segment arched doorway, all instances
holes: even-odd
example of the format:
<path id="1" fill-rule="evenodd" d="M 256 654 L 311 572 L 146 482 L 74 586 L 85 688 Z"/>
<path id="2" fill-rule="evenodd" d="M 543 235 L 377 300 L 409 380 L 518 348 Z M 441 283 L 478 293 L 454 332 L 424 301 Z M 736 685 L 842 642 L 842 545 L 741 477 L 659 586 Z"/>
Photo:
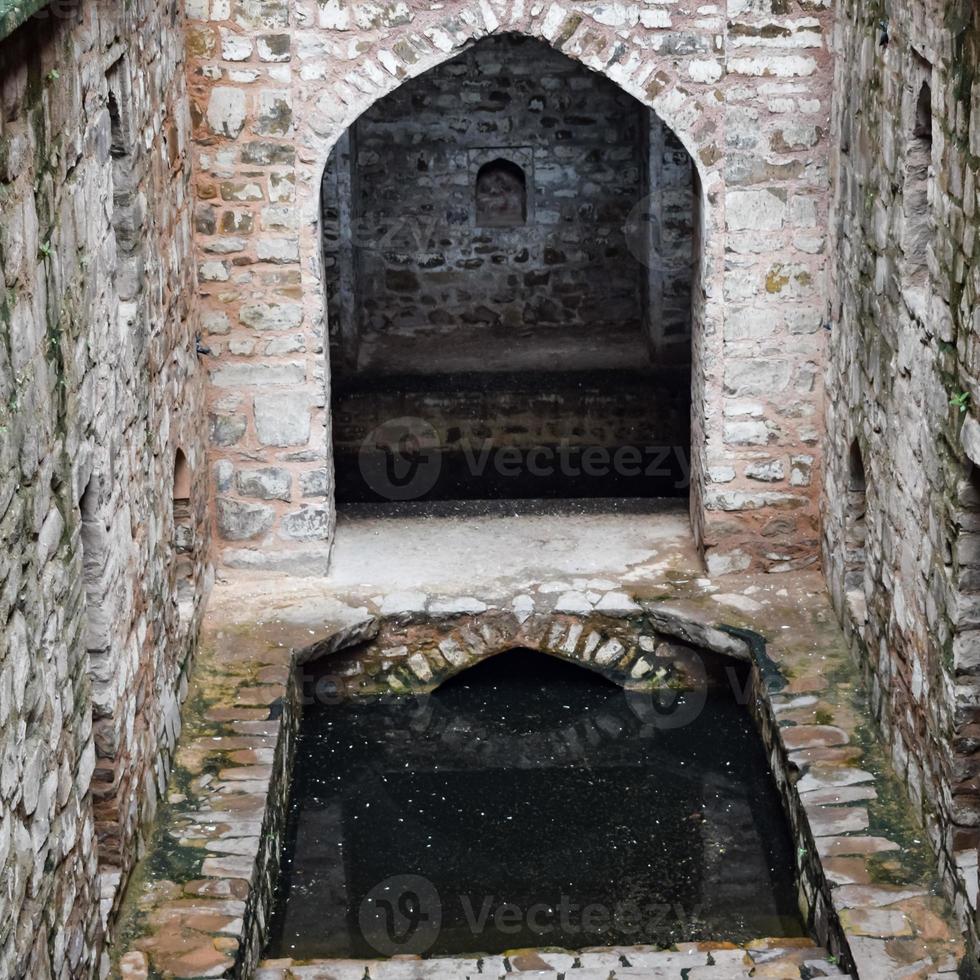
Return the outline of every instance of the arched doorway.
<path id="1" fill-rule="evenodd" d="M 407 82 L 369 108 L 345 132 L 329 156 L 322 182 L 322 243 L 330 353 L 333 449 L 337 501 L 586 497 L 688 497 L 690 469 L 692 295 L 696 274 L 700 195 L 694 163 L 676 135 L 652 111 L 615 84 L 534 38 L 500 33 Z"/>

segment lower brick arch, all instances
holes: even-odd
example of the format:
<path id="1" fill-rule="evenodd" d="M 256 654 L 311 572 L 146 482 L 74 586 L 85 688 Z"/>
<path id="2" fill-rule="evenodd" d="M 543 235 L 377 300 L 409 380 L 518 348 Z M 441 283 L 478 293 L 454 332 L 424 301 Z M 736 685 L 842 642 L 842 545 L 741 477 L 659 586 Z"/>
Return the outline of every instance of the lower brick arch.
<path id="1" fill-rule="evenodd" d="M 298 653 L 296 658 L 309 688 L 307 696 L 430 693 L 453 677 L 494 656 L 518 648 L 529 649 L 592 670 L 626 690 L 700 690 L 711 684 L 733 682 L 732 667 L 753 661 L 747 646 L 740 640 L 714 628 L 660 611 L 636 615 L 580 615 L 550 612 L 524 615 L 522 610 L 491 610 L 481 613 L 448 617 L 394 617 L 376 622 L 368 638 L 362 634 L 336 642 L 328 638 Z"/>

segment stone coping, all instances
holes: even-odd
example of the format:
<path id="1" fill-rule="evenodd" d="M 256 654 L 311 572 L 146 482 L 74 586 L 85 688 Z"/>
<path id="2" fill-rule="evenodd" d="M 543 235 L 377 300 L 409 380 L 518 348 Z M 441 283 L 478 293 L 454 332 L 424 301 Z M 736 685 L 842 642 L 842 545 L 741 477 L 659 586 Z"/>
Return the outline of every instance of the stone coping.
<path id="1" fill-rule="evenodd" d="M 747 645 L 713 627 L 722 616 L 734 625 L 756 629 L 769 638 L 767 652 L 783 681 L 766 683 L 757 669 L 750 705 L 769 752 L 796 836 L 801 904 L 811 916 L 816 940 L 859 978 L 953 977 L 964 948 L 954 918 L 935 881 L 935 857 L 872 731 L 860 677 L 817 580 L 798 575 L 789 589 L 785 578 L 763 586 L 753 579 L 724 583 L 729 592 L 691 591 L 672 598 L 626 595 L 612 585 L 578 593 L 527 589 L 509 598 L 388 596 L 355 607 L 330 597 L 291 608 L 285 601 L 270 621 L 236 615 L 234 603 L 206 623 L 170 787 L 149 848 L 128 891 L 115 951 L 121 977 L 248 977 L 257 962 L 280 847 L 293 742 L 299 715 L 294 666 L 298 660 L 332 656 L 355 643 L 367 644 L 428 617 L 451 629 L 479 636 L 481 625 L 511 621 L 513 637 L 550 638 L 560 649 L 576 626 L 579 641 L 598 624 L 638 625 L 635 649 L 621 639 L 624 662 L 641 660 L 643 628 L 715 647 L 716 655 L 746 659 Z"/>
<path id="2" fill-rule="evenodd" d="M 763 976 L 782 980 L 842 976 L 844 970 L 828 960 L 826 952 L 807 939 L 759 940 L 742 946 L 711 942 L 679 944 L 668 952 L 641 946 L 604 948 L 577 952 L 546 950 L 516 950 L 501 956 L 459 958 L 451 957 L 420 960 L 398 958 L 382 961 L 333 960 L 321 961 L 268 960 L 259 966 L 254 980 L 505 980 L 510 977 L 531 980 L 651 980 L 662 977 L 674 980 L 739 980 Z"/>

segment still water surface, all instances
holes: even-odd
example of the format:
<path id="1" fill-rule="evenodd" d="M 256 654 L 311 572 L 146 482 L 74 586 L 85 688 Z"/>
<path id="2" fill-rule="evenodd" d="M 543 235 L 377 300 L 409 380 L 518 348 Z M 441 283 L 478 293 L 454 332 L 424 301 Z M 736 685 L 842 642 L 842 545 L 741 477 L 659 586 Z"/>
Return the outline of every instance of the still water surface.
<path id="1" fill-rule="evenodd" d="M 732 940 L 805 934 L 796 906 L 793 846 L 761 742 L 747 713 L 729 691 L 711 691 L 686 725 L 657 724 L 647 695 L 629 694 L 586 670 L 528 651 L 510 651 L 468 670 L 429 696 L 306 707 L 302 721 L 280 882 L 266 955 L 305 958 L 499 952 L 520 947 L 661 944 L 710 938 Z"/>

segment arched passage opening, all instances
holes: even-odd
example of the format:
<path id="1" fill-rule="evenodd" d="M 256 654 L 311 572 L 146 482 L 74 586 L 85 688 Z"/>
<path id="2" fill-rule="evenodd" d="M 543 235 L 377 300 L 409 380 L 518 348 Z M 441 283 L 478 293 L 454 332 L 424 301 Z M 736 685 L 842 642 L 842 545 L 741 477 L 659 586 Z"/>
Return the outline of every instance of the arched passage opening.
<path id="1" fill-rule="evenodd" d="M 322 182 L 323 261 L 330 343 L 333 448 L 338 502 L 575 497 L 688 497 L 691 434 L 691 306 L 699 221 L 695 166 L 677 137 L 653 112 L 613 83 L 534 38 L 504 33 L 483 39 L 459 55 L 404 83 L 364 112 L 340 138 L 329 158 Z"/>

